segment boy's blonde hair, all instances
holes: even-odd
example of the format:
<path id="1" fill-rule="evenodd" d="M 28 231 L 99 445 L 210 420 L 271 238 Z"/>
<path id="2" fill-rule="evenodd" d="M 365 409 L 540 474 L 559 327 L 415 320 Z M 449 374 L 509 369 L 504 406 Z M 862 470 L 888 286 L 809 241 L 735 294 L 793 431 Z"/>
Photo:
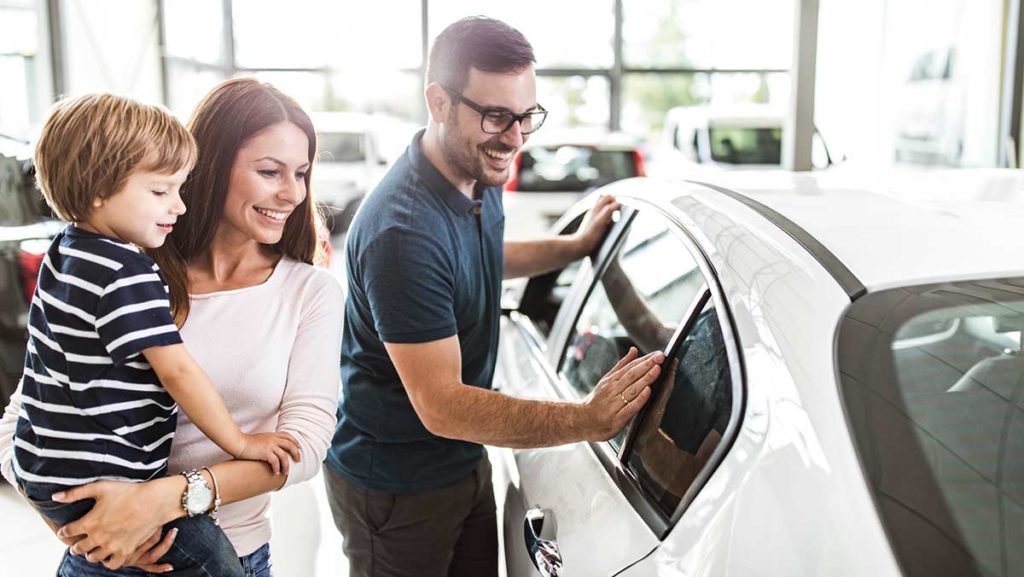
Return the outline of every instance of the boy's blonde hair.
<path id="1" fill-rule="evenodd" d="M 197 155 L 197 146 L 190 132 L 164 107 L 140 103 L 132 99 L 111 94 L 91 94 L 59 101 L 54 107 L 44 127 L 34 155 L 37 185 L 57 216 L 69 222 L 85 221 L 94 208 L 94 200 L 108 197 L 120 190 L 129 176 L 138 170 L 172 173 L 194 166 Z"/>

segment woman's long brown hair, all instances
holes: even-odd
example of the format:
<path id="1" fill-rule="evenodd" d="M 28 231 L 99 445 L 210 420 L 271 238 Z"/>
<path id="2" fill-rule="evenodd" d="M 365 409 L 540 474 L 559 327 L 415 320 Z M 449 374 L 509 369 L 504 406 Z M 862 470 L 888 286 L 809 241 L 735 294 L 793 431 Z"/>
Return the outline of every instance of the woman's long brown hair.
<path id="1" fill-rule="evenodd" d="M 288 218 L 280 241 L 273 246 L 275 251 L 311 265 L 318 258 L 319 244 L 317 240 L 318 215 L 310 184 L 312 168 L 317 146 L 316 134 L 310 118 L 294 100 L 271 85 L 249 77 L 226 80 L 212 89 L 197 106 L 187 126 L 198 144 L 198 162 L 182 188 L 182 197 L 188 211 L 179 217 L 171 235 L 162 247 L 148 252 L 163 270 L 169 286 L 171 306 L 176 324 L 182 326 L 190 312 L 188 264 L 209 249 L 218 226 L 222 219 L 231 171 L 238 152 L 245 142 L 256 133 L 276 123 L 288 121 L 300 128 L 307 136 L 310 167 L 304 175 L 307 196 Z"/>

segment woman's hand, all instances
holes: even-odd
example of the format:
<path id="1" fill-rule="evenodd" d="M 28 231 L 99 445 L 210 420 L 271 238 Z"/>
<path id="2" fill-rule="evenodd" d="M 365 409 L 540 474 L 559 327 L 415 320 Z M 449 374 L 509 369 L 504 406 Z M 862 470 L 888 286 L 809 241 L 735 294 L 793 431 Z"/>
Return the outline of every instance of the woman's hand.
<path id="1" fill-rule="evenodd" d="M 134 552 L 125 563 L 126 566 L 132 566 L 148 573 L 165 573 L 175 570 L 171 564 L 157 562 L 169 551 L 177 535 L 177 528 L 169 530 L 161 539 L 161 529 L 156 532 Z"/>
<path id="2" fill-rule="evenodd" d="M 83 555 L 91 562 L 101 563 L 111 570 L 116 570 L 134 560 L 153 561 L 147 553 L 137 553 L 154 549 L 143 546 L 159 534 L 163 525 L 173 519 L 177 511 L 173 506 L 175 502 L 172 491 L 184 489 L 184 479 L 164 478 L 144 483 L 100 481 L 77 487 L 54 495 L 54 501 L 67 503 L 89 498 L 95 499 L 96 504 L 85 516 L 61 528 L 57 535 L 63 540 L 68 539 L 75 541 L 71 547 L 72 554 Z"/>

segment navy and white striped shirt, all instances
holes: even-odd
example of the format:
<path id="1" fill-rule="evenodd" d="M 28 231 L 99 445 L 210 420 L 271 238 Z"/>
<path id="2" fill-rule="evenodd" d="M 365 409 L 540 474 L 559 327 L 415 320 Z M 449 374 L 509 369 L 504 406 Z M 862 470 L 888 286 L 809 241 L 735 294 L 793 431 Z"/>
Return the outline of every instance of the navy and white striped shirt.
<path id="1" fill-rule="evenodd" d="M 55 238 L 44 258 L 29 314 L 29 337 L 22 385 L 23 403 L 14 438 L 15 473 L 22 481 L 74 486 L 101 479 L 146 480 L 164 475 L 176 423 L 177 407 L 141 354 L 145 348 L 182 343 L 172 318 L 165 281 L 156 264 L 133 245 L 69 226 Z"/>

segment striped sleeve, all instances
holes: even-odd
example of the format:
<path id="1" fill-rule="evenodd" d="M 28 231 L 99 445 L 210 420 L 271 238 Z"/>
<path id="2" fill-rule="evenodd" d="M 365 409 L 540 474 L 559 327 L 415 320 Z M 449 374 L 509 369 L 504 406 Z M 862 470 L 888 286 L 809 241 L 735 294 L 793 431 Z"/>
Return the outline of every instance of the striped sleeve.
<path id="1" fill-rule="evenodd" d="M 99 298 L 95 324 L 100 339 L 115 364 L 123 364 L 148 347 L 181 344 L 182 340 L 172 318 L 166 284 L 158 268 L 149 259 L 138 259 L 125 264 L 121 269 L 113 273 Z"/>

